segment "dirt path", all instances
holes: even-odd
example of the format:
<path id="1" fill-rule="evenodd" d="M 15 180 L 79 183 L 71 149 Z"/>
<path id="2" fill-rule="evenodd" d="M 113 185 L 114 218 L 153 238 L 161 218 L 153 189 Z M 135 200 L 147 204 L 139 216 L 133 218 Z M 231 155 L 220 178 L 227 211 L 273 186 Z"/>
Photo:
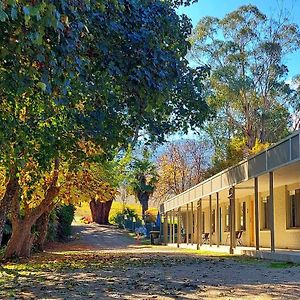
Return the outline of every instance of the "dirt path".
<path id="1" fill-rule="evenodd" d="M 114 250 L 118 249 L 122 249 L 126 248 L 131 245 L 134 245 L 135 241 L 130 237 L 128 235 L 124 230 L 120 230 L 113 226 L 109 226 L 94 224 L 81 224 L 75 223 L 73 226 L 73 235 L 79 237 L 78 243 L 91 247 L 91 249 Z"/>
<path id="2" fill-rule="evenodd" d="M 283 264 L 217 254 L 210 256 L 206 253 L 179 249 L 172 249 L 165 247 L 137 246 L 133 240 L 127 234 L 112 227 L 100 227 L 96 225 L 74 226 L 74 232 L 80 239 L 64 245 L 64 250 L 74 250 L 65 252 L 59 249 L 35 256 L 30 261 L 22 261 L 16 264 L 6 264 L 0 267 L 0 299 L 108 299 L 159 299 L 163 300 L 178 299 L 227 299 L 300 299 L 300 267 L 295 265 Z"/>

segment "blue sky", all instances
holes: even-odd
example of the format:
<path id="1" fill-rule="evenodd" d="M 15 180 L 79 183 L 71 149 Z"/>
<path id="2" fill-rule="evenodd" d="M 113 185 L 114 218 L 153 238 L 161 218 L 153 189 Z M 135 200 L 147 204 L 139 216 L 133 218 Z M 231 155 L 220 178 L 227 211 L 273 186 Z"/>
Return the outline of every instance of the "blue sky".
<path id="1" fill-rule="evenodd" d="M 269 16 L 276 16 L 280 10 L 280 9 L 284 9 L 290 16 L 291 22 L 296 23 L 300 26 L 300 0 L 257 0 L 253 1 L 235 0 L 199 0 L 199 2 L 185 8 L 179 8 L 178 11 L 179 14 L 184 13 L 189 16 L 192 20 L 194 27 L 202 17 L 207 16 L 213 16 L 221 18 L 225 16 L 228 13 L 234 10 L 243 5 L 251 4 L 256 6 L 264 13 Z M 297 74 L 300 74 L 300 48 L 297 52 L 291 55 L 285 60 L 285 63 L 288 67 L 289 71 L 289 78 L 291 78 Z"/>

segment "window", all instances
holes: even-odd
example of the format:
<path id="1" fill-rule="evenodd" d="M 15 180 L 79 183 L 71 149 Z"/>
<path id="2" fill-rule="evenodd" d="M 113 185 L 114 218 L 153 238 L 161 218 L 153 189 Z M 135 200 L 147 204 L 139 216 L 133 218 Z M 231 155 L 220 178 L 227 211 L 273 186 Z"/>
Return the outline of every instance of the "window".
<path id="1" fill-rule="evenodd" d="M 230 228 L 229 223 L 229 218 L 230 210 L 229 206 L 226 207 L 225 222 L 225 226 L 224 230 L 225 232 L 229 232 Z"/>
<path id="2" fill-rule="evenodd" d="M 213 223 L 211 223 L 212 229 L 212 233 L 216 232 L 215 231 L 215 224 L 216 226 L 215 222 L 216 218 L 216 213 L 214 208 L 212 211 L 212 218 L 211 222 Z"/>
<path id="3" fill-rule="evenodd" d="M 202 221 L 201 219 L 202 223 L 202 232 L 205 233 L 205 214 L 206 213 L 202 212 Z"/>
<path id="4" fill-rule="evenodd" d="M 267 198 L 263 198 L 262 203 L 262 229 L 270 229 L 270 225 L 269 210 L 270 209 L 269 205 L 270 201 L 269 200 L 269 196 L 265 197 Z"/>
<path id="5" fill-rule="evenodd" d="M 240 230 L 246 230 L 246 202 L 242 202 L 240 205 Z"/>
<path id="6" fill-rule="evenodd" d="M 296 189 L 298 190 L 291 191 L 289 192 L 288 205 L 288 226 L 289 228 L 293 228 L 300 227 L 300 189 Z"/>

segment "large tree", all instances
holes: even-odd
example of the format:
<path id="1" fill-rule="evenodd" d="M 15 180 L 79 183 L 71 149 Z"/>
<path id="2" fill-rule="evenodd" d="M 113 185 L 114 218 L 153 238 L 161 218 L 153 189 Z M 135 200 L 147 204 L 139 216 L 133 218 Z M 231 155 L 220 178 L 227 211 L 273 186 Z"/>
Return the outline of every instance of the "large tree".
<path id="1" fill-rule="evenodd" d="M 212 153 L 207 142 L 203 140 L 195 140 L 192 139 L 188 140 L 169 142 L 165 147 L 162 154 L 157 158 L 157 168 L 159 176 L 159 180 L 156 185 L 156 189 L 153 197 L 154 201 L 159 203 L 171 197 L 181 193 L 202 181 L 204 178 L 206 170 L 209 164 L 209 158 Z"/>
<path id="2" fill-rule="evenodd" d="M 92 169 L 86 184 L 84 182 L 81 187 L 81 190 L 85 192 L 86 195 L 89 195 L 89 202 L 93 221 L 99 224 L 109 224 L 109 215 L 113 200 L 114 200 L 117 193 L 126 180 L 128 176 L 128 168 L 131 161 L 131 147 L 126 152 L 116 155 L 113 160 L 102 162 L 101 167 L 98 165 Z"/>
<path id="3" fill-rule="evenodd" d="M 158 175 L 155 163 L 151 160 L 151 154 L 148 149 L 144 149 L 141 157 L 133 158 L 130 166 L 128 175 L 129 181 L 129 188 L 134 195 L 135 195 L 137 199 L 140 203 L 142 207 L 142 215 L 144 219 L 145 213 L 149 207 L 149 200 L 155 189 L 158 179 Z"/>
<path id="4" fill-rule="evenodd" d="M 300 44 L 300 34 L 298 26 L 289 22 L 287 18 L 280 17 L 276 19 L 269 18 L 253 5 L 248 5 L 241 7 L 222 18 L 206 17 L 200 20 L 191 37 L 192 46 L 191 57 L 198 64 L 209 64 L 211 68 L 209 104 L 216 110 L 216 119 L 208 124 L 208 133 L 213 137 L 217 147 L 223 147 L 222 156 L 226 151 L 226 145 L 231 142 L 232 137 L 238 137 L 245 140 L 246 149 L 252 149 L 257 141 L 261 143 L 274 142 L 287 134 L 291 119 L 290 111 L 297 98 L 295 91 L 287 81 L 288 70 L 284 63 L 286 56 L 297 50 Z"/>
<path id="5" fill-rule="evenodd" d="M 0 115 L 0 149 L 2 162 L 6 175 L 6 188 L 0 203 L 0 233 L 8 209 L 12 206 L 11 215 L 13 233 L 8 245 L 6 257 L 29 255 L 32 238 L 31 230 L 36 221 L 56 204 L 66 172 L 80 172 L 86 161 L 97 161 L 111 158 L 111 153 L 123 149 L 130 143 L 134 143 L 142 132 L 148 140 L 164 141 L 165 135 L 180 129 L 184 131 L 201 125 L 209 110 L 203 99 L 203 79 L 206 75 L 206 69 L 190 69 L 185 58 L 190 43 L 186 40 L 192 26 L 186 17 L 179 17 L 173 8 L 183 1 L 82 1 L 36 1 L 32 2 L 11 0 L 1 3 L 0 10 L 1 53 L 0 88 L 1 92 Z M 97 155 L 90 156 L 89 149 L 96 148 Z"/>

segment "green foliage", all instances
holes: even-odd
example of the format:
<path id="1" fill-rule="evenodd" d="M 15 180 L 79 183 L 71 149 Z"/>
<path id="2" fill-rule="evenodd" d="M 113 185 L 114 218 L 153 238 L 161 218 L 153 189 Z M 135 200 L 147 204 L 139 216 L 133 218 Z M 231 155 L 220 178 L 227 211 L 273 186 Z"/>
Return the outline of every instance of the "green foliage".
<path id="1" fill-rule="evenodd" d="M 143 150 L 142 158 L 134 158 L 132 159 L 130 171 L 131 171 L 130 178 L 130 183 L 129 183 L 133 193 L 138 197 L 140 193 L 144 193 L 152 194 L 154 191 L 156 182 L 158 181 L 158 175 L 155 163 L 151 159 L 149 150 Z"/>
<path id="2" fill-rule="evenodd" d="M 215 112 L 216 118 L 206 124 L 205 129 L 211 139 L 215 149 L 215 167 L 219 170 L 231 165 L 251 153 L 251 149 L 255 146 L 256 141 L 263 144 L 276 142 L 288 134 L 292 118 L 296 112 L 295 103 L 299 103 L 299 97 L 292 85 L 288 84 L 288 70 L 284 63 L 285 57 L 298 49 L 300 44 L 300 31 L 297 25 L 289 22 L 288 18 L 282 15 L 277 18 L 269 18 L 253 5 L 245 5 L 228 14 L 222 19 L 210 17 L 206 17 L 200 20 L 190 39 L 192 44 L 191 57 L 200 65 L 204 63 L 211 65 L 211 73 L 209 85 L 208 102 L 210 106 Z M 235 141 L 245 141 L 244 150 L 241 146 Z"/>
<path id="3" fill-rule="evenodd" d="M 200 126 L 207 111 L 207 106 L 203 100 L 201 85 L 205 70 L 191 70 L 185 58 L 189 44 L 186 39 L 191 29 L 191 24 L 181 19 L 167 2 L 155 1 L 104 1 L 100 3 L 92 1 L 83 2 L 79 7 L 64 1 L 43 2 L 10 1 L 2 5 L 0 31 L 2 39 L 0 83 L 2 102 L 0 118 L 2 126 L 1 131 L 1 156 L 4 163 L 10 165 L 12 161 L 21 168 L 30 159 L 37 161 L 41 170 L 49 169 L 49 164 L 54 157 L 61 156 L 67 159 L 81 158 L 84 154 L 78 147 L 77 142 L 82 139 L 92 140 L 101 146 L 102 150 L 110 150 L 115 147 L 119 148 L 133 141 L 138 132 L 145 131 L 150 140 L 163 140 L 165 135 L 179 129 L 187 130 L 189 126 L 194 127 Z"/>
<path id="4" fill-rule="evenodd" d="M 3 2 L 0 8 L 0 58 L 0 89 L 1 93 L 0 116 L 0 147 L 1 161 L 7 173 L 12 169 L 21 177 L 20 173 L 28 164 L 32 164 L 34 169 L 26 185 L 40 184 L 40 179 L 52 169 L 54 160 L 59 158 L 66 168 L 79 169 L 86 160 L 103 161 L 112 158 L 115 152 L 126 149 L 128 144 L 136 142 L 142 131 L 145 139 L 163 141 L 166 135 L 178 130 L 196 129 L 200 126 L 208 112 L 208 108 L 203 98 L 203 80 L 207 73 L 206 67 L 194 70 L 189 67 L 185 57 L 190 44 L 186 39 L 191 30 L 191 23 L 185 18 L 177 15 L 173 5 L 188 4 L 189 1 L 136 1 L 132 0 L 102 1 L 82 1 L 79 6 L 67 1 L 12 1 Z M 79 145 L 92 142 L 97 150 L 92 156 Z"/>
<path id="5" fill-rule="evenodd" d="M 50 213 L 48 227 L 47 238 L 45 238 L 49 241 L 53 241 L 57 240 L 58 230 L 60 224 L 59 223 L 59 219 L 57 215 L 57 209 L 55 209 Z"/>
<path id="6" fill-rule="evenodd" d="M 148 208 L 148 204 L 150 195 L 152 195 L 155 189 L 158 179 L 158 175 L 155 163 L 151 160 L 150 156 L 150 152 L 144 148 L 143 153 L 141 158 L 133 158 L 130 168 L 129 183 L 129 188 L 136 197 L 142 206 L 142 211 L 143 215 Z"/>
<path id="7" fill-rule="evenodd" d="M 75 211 L 75 207 L 72 205 L 60 205 L 56 210 L 57 219 L 58 223 L 57 230 L 57 236 L 59 240 L 64 240 L 68 238 L 71 234 L 71 225 L 74 218 Z"/>
<path id="8" fill-rule="evenodd" d="M 268 143 L 261 143 L 257 138 L 252 148 L 253 149 L 247 149 L 247 143 L 246 138 L 233 137 L 222 149 L 219 148 L 218 150 L 224 150 L 224 152 L 215 153 L 212 159 L 212 165 L 206 172 L 205 177 L 208 178 L 219 172 L 228 168 L 238 163 L 249 156 L 257 154 L 265 149 L 271 145 Z"/>
<path id="9" fill-rule="evenodd" d="M 136 223 L 141 224 L 141 219 L 137 213 L 136 210 L 128 207 L 125 207 L 124 211 L 119 211 L 115 213 L 116 214 L 110 216 L 110 221 L 113 223 L 118 225 L 120 229 L 121 228 L 124 228 L 126 221 L 132 221 L 134 218 L 136 221 Z"/>
<path id="10" fill-rule="evenodd" d="M 284 269 L 293 267 L 298 266 L 300 265 L 298 264 L 296 264 L 292 262 L 286 262 L 274 261 L 268 264 L 269 269 L 270 268 L 279 269 Z"/>
<path id="11" fill-rule="evenodd" d="M 116 214 L 110 217 L 110 221 L 114 224 L 118 225 L 119 228 L 124 228 L 124 214 L 121 212 L 117 212 Z"/>
<path id="12" fill-rule="evenodd" d="M 20 180 L 20 207 L 28 208 L 25 213 L 35 219 L 42 213 L 43 189 L 49 184 L 54 162 L 59 165 L 60 179 L 51 186 L 57 191 L 66 180 L 65 176 L 73 172 L 84 173 L 87 163 L 103 163 L 112 160 L 115 154 L 123 151 L 131 144 L 135 144 L 141 134 L 149 141 L 164 141 L 167 135 L 179 130 L 186 131 L 199 128 L 209 111 L 203 96 L 203 83 L 208 71 L 206 67 L 191 70 L 185 57 L 190 45 L 187 38 L 191 31 L 191 23 L 185 16 L 179 17 L 174 8 L 192 1 L 131 0 L 71 1 L 43 1 L 10 0 L 0 2 L 0 98 L 0 150 L 1 162 L 7 175 Z M 118 180 L 109 176 L 113 187 Z M 14 211 L 15 219 L 19 216 L 19 211 Z"/>

